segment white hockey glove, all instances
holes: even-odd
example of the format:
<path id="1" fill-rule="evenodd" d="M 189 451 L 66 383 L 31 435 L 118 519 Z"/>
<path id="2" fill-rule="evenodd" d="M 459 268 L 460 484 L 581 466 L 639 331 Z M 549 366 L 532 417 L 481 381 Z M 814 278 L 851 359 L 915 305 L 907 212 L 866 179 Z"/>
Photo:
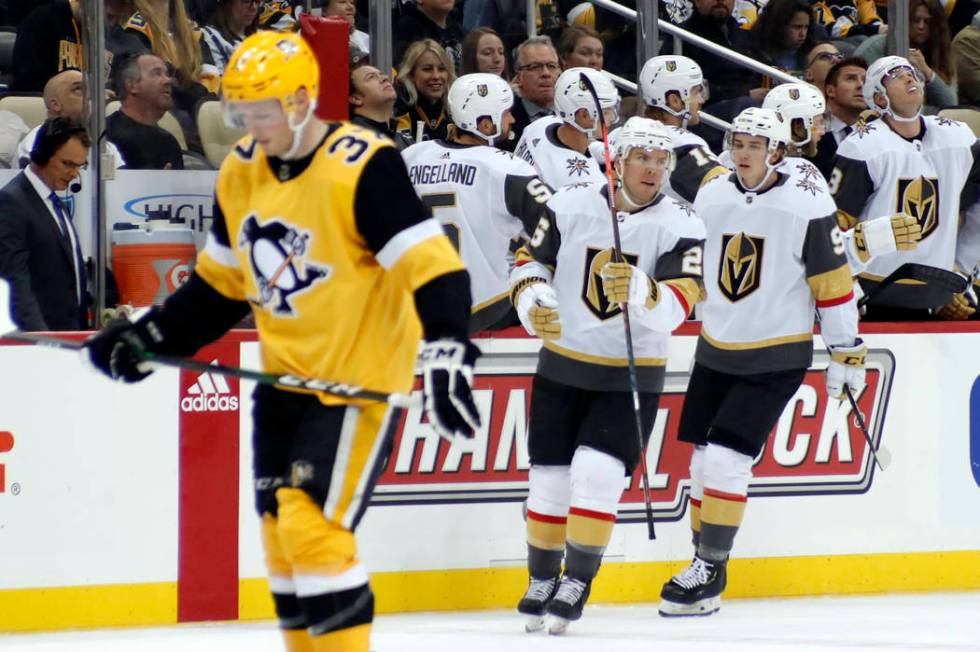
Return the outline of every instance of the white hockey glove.
<path id="1" fill-rule="evenodd" d="M 951 302 L 935 311 L 935 314 L 942 319 L 947 320 L 966 320 L 971 318 L 977 310 L 978 302 L 975 285 L 971 284 L 964 293 L 955 294 Z"/>
<path id="2" fill-rule="evenodd" d="M 553 288 L 542 279 L 530 278 L 522 281 L 515 288 L 516 299 L 515 308 L 521 322 L 529 334 L 540 337 L 545 340 L 561 338 L 561 324 L 558 309 L 557 295 Z"/>
<path id="3" fill-rule="evenodd" d="M 456 436 L 471 437 L 480 424 L 480 416 L 473 398 L 471 388 L 475 361 L 481 354 L 480 349 L 467 340 L 447 339 L 439 339 L 423 343 L 419 358 L 422 367 L 424 407 L 429 423 L 438 435 L 450 441 Z"/>
<path id="4" fill-rule="evenodd" d="M 898 251 L 907 251 L 916 249 L 921 236 L 921 227 L 914 217 L 904 214 L 896 214 L 858 223 L 855 227 L 852 241 L 856 255 L 863 264 L 878 256 Z"/>
<path id="5" fill-rule="evenodd" d="M 645 310 L 653 309 L 659 303 L 660 297 L 659 287 L 657 283 L 641 270 L 625 262 L 611 262 L 605 264 L 600 271 L 605 296 L 610 303 L 619 304 L 626 303 L 632 307 Z"/>
<path id="6" fill-rule="evenodd" d="M 859 397 L 865 386 L 865 363 L 867 348 L 859 337 L 853 346 L 847 347 L 830 347 L 831 353 L 831 360 L 827 369 L 826 386 L 829 398 L 844 399 L 844 385 L 848 386 L 855 397 Z"/>

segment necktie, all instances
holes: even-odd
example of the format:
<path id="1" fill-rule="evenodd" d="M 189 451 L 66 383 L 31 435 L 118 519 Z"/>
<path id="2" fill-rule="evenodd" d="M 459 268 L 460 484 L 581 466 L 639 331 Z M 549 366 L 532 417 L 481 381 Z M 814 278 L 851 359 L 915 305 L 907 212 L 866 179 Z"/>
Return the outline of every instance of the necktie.
<path id="1" fill-rule="evenodd" d="M 83 259 L 77 236 L 73 239 L 71 236 L 71 228 L 65 216 L 63 208 L 63 202 L 59 196 L 52 191 L 48 197 L 52 204 L 61 229 L 62 235 L 72 252 L 76 270 L 77 290 L 77 296 L 81 306 L 87 284 Z"/>

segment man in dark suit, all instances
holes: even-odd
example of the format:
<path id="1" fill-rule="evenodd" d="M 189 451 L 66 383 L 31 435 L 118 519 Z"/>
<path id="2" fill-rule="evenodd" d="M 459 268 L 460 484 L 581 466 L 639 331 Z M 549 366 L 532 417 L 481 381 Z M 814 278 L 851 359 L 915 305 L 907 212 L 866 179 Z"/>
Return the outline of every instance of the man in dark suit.
<path id="1" fill-rule="evenodd" d="M 868 108 L 862 92 L 867 65 L 864 59 L 855 57 L 842 59 L 829 70 L 825 81 L 824 92 L 828 111 L 831 115 L 825 134 L 819 142 L 817 155 L 812 161 L 829 182 L 832 175 L 838 146 L 852 131 L 854 126 Z"/>
<path id="2" fill-rule="evenodd" d="M 79 170 L 85 167 L 91 142 L 83 126 L 68 118 L 53 118 L 44 123 L 31 153 L 31 164 L 0 190 L 0 273 L 11 285 L 13 318 L 19 329 L 26 331 L 51 331 L 80 330 L 87 327 L 86 311 L 88 300 L 85 269 L 77 232 L 72 222 L 71 200 L 65 200 L 65 194 L 76 182 Z"/>
<path id="3" fill-rule="evenodd" d="M 501 143 L 500 148 L 512 151 L 515 147 L 527 125 L 538 118 L 553 115 L 554 89 L 561 70 L 557 53 L 550 38 L 546 36 L 536 36 L 528 39 L 515 49 L 516 92 L 513 106 L 511 111 L 515 121 L 511 129 L 511 140 Z"/>

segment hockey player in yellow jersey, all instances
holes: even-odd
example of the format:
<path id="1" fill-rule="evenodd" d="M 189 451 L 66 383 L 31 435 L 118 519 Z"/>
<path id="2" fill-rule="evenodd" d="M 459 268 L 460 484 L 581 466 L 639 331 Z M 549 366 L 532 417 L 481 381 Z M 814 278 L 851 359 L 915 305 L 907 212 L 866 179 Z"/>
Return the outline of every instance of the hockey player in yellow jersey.
<path id="1" fill-rule="evenodd" d="M 246 39 L 231 57 L 222 81 L 225 118 L 249 131 L 223 162 L 217 179 L 214 223 L 191 279 L 164 303 L 136 322 L 111 325 L 86 343 L 92 362 L 109 376 L 131 382 L 147 376 L 140 363 L 142 351 L 187 356 L 228 330 L 251 310 L 257 324 L 264 371 L 338 381 L 385 392 L 410 392 L 421 336 L 425 407 L 430 424 L 441 436 L 469 435 L 480 421 L 468 386 L 478 351 L 467 339 L 470 302 L 469 277 L 445 234 L 416 196 L 402 160 L 389 140 L 347 123 L 324 123 L 313 117 L 320 73 L 312 52 L 299 35 L 262 31 Z M 366 571 L 358 559 L 353 532 L 365 510 L 390 445 L 390 430 L 398 420 L 384 404 L 262 385 L 254 392 L 254 479 L 272 595 L 288 652 L 368 652 L 374 602 Z"/>

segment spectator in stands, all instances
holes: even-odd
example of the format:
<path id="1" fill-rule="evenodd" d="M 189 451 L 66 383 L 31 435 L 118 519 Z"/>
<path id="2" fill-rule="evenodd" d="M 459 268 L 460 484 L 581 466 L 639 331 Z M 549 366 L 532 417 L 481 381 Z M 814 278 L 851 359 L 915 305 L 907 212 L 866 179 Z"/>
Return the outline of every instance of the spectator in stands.
<path id="1" fill-rule="evenodd" d="M 814 43 L 812 18 L 810 6 L 807 0 L 770 0 L 752 30 L 755 50 L 764 62 L 799 76 L 806 66 L 806 55 L 812 48 Z"/>
<path id="2" fill-rule="evenodd" d="M 72 222 L 72 210 L 64 195 L 86 164 L 91 142 L 83 126 L 69 119 L 57 118 L 45 122 L 30 164 L 0 190 L 0 273 L 10 283 L 12 317 L 19 329 L 27 331 L 54 331 L 82 330 L 87 326 L 86 309 L 89 301 L 84 263 L 77 233 Z"/>
<path id="3" fill-rule="evenodd" d="M 829 121 L 826 125 L 826 132 L 819 142 L 817 156 L 811 159 L 826 179 L 830 180 L 838 146 L 850 133 L 868 107 L 862 92 L 867 66 L 862 58 L 852 57 L 839 61 L 828 72 L 823 89 L 827 108 L 830 115 Z"/>
<path id="4" fill-rule="evenodd" d="M 604 48 L 603 43 L 598 34 L 593 28 L 575 25 L 569 25 L 562 33 L 558 41 L 557 51 L 563 71 L 575 67 L 586 67 L 602 71 Z"/>
<path id="5" fill-rule="evenodd" d="M 81 0 L 55 0 L 40 6 L 28 15 L 19 26 L 13 52 L 13 75 L 11 90 L 18 92 L 41 92 L 48 79 L 68 68 L 82 69 L 83 59 L 81 37 Z"/>
<path id="6" fill-rule="evenodd" d="M 955 65 L 960 104 L 971 104 L 975 106 L 980 106 L 980 10 L 974 15 L 972 23 L 961 30 L 953 39 L 951 47 Z"/>
<path id="7" fill-rule="evenodd" d="M 354 65 L 350 73 L 348 101 L 351 121 L 385 135 L 394 141 L 400 151 L 413 143 L 406 135 L 397 131 L 393 124 L 394 107 L 397 97 L 395 89 L 389 78 L 378 69 L 363 61 Z"/>
<path id="8" fill-rule="evenodd" d="M 845 57 L 832 42 L 825 41 L 816 44 L 806 55 L 806 65 L 803 72 L 803 79 L 823 92 L 827 74 L 830 69 Z"/>
<path id="9" fill-rule="evenodd" d="M 203 40 L 201 46 L 209 52 L 211 62 L 218 76 L 222 75 L 226 65 L 236 47 L 249 35 L 255 32 L 258 24 L 260 0 L 219 0 L 201 31 Z"/>
<path id="10" fill-rule="evenodd" d="M 412 44 L 406 52 L 398 68 L 397 87 L 399 94 L 397 126 L 398 131 L 406 134 L 415 142 L 431 139 L 446 139 L 449 121 L 445 101 L 449 88 L 456 77 L 452 61 L 440 45 L 432 39 L 425 39 Z"/>
<path id="11" fill-rule="evenodd" d="M 878 14 L 874 0 L 818 0 L 814 5 L 814 17 L 827 31 L 830 37 L 836 39 L 847 39 L 857 44 L 870 36 L 887 33 L 888 27 Z"/>
<path id="12" fill-rule="evenodd" d="M 159 121 L 172 105 L 172 75 L 166 63 L 158 56 L 148 53 L 125 56 L 119 59 L 115 71 L 116 92 L 121 102 L 120 110 L 106 118 L 106 135 L 108 140 L 116 145 L 130 169 L 183 169 L 183 159 L 180 146 L 174 136 L 157 125 Z"/>
<path id="13" fill-rule="evenodd" d="M 494 74 L 501 76 L 507 80 L 511 79 L 507 64 L 507 60 L 502 40 L 495 30 L 489 27 L 478 27 L 469 32 L 463 41 L 462 50 L 462 73 L 467 74 L 479 72 Z"/>
<path id="14" fill-rule="evenodd" d="M 909 52 L 908 59 L 926 81 L 924 113 L 933 114 L 944 108 L 958 104 L 950 34 L 945 12 L 938 0 L 909 0 Z M 865 59 L 869 66 L 878 59 L 886 55 L 886 35 L 877 35 L 868 39 L 858 47 L 854 54 Z"/>
<path id="15" fill-rule="evenodd" d="M 262 6 L 259 16 L 259 29 L 268 29 L 282 31 L 294 31 L 297 29 L 296 18 L 293 7 L 290 0 L 265 0 Z"/>
<path id="16" fill-rule="evenodd" d="M 18 166 L 17 154 L 18 144 L 30 130 L 28 126 L 18 114 L 11 111 L 0 109 L 0 168 L 14 168 Z"/>
<path id="17" fill-rule="evenodd" d="M 684 44 L 684 54 L 697 62 L 702 70 L 711 90 L 711 101 L 704 107 L 706 111 L 728 121 L 750 105 L 759 106 L 767 91 L 761 87 L 761 77 L 748 69 L 696 46 Z M 694 0 L 695 10 L 691 17 L 680 26 L 714 43 L 746 55 L 752 56 L 752 37 L 749 31 L 739 29 L 739 25 L 732 13 L 735 0 Z M 671 40 L 666 39 L 661 54 L 673 53 Z"/>
<path id="18" fill-rule="evenodd" d="M 455 0 L 416 0 L 415 4 L 406 6 L 393 28 L 394 38 L 394 60 L 402 60 L 411 44 L 424 39 L 430 39 L 442 47 L 450 57 L 454 74 L 462 68 L 462 44 L 464 33 L 460 24 L 452 15 Z"/>
<path id="19" fill-rule="evenodd" d="M 356 29 L 356 7 L 355 0 L 327 0 L 322 12 L 323 17 L 337 16 L 347 20 L 349 24 L 349 37 L 350 59 L 354 61 L 359 61 L 370 55 L 370 39 L 367 33 Z"/>
<path id="20" fill-rule="evenodd" d="M 84 94 L 84 77 L 80 71 L 72 69 L 63 71 L 50 79 L 44 87 L 43 98 L 47 113 L 47 119 L 67 118 L 77 122 L 82 122 L 85 113 Z M 30 154 L 34 150 L 40 126 L 32 130 L 21 140 L 17 150 L 18 167 L 24 168 L 30 161 Z M 116 147 L 110 141 L 107 145 L 107 150 L 113 157 L 116 169 L 124 165 L 122 157 Z"/>
<path id="21" fill-rule="evenodd" d="M 553 102 L 556 82 L 561 70 L 558 56 L 550 38 L 546 36 L 530 37 L 515 49 L 515 66 L 516 74 L 514 83 L 517 93 L 512 111 L 515 121 L 511 129 L 512 137 L 511 144 L 516 145 L 526 126 L 536 119 L 554 114 Z M 506 143 L 502 143 L 500 147 L 508 148 Z"/>
<path id="22" fill-rule="evenodd" d="M 173 91 L 173 101 L 176 109 L 186 115 L 175 114 L 185 127 L 185 131 L 194 128 L 194 111 L 199 101 L 217 89 L 219 78 L 212 62 L 204 59 L 200 33 L 193 22 L 186 15 L 183 0 L 134 0 L 137 11 L 131 16 L 123 27 L 125 32 L 136 36 L 143 50 L 151 52 L 174 68 Z"/>

